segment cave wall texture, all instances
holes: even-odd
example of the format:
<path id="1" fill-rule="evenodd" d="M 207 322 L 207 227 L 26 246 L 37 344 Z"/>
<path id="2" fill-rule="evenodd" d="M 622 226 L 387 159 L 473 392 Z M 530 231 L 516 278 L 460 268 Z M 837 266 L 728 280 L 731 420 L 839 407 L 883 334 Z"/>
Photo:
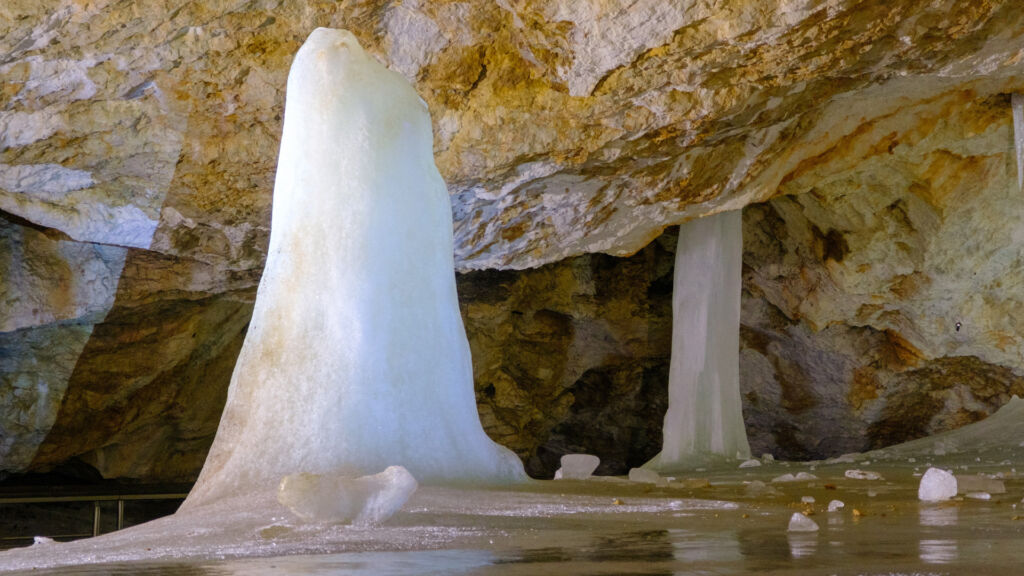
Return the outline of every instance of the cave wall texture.
<path id="1" fill-rule="evenodd" d="M 489 433 L 522 455 L 532 473 L 544 476 L 563 451 L 592 450 L 620 472 L 657 448 L 667 372 L 673 239 L 665 228 L 701 215 L 746 206 L 741 373 L 745 412 L 753 450 L 802 459 L 877 446 L 976 421 L 1022 390 L 1022 193 L 1016 188 L 1009 92 L 1024 91 L 1024 12 L 1014 0 L 570 0 L 285 2 L 274 0 L 5 0 L 0 12 L 0 471 L 17 472 L 83 462 L 109 477 L 185 480 L 196 475 L 215 430 L 227 382 L 250 315 L 268 240 L 272 187 L 288 64 L 303 39 L 317 26 L 350 28 L 369 51 L 412 81 L 433 112 L 436 160 L 452 195 L 459 283 L 474 360 L 482 419 Z"/>

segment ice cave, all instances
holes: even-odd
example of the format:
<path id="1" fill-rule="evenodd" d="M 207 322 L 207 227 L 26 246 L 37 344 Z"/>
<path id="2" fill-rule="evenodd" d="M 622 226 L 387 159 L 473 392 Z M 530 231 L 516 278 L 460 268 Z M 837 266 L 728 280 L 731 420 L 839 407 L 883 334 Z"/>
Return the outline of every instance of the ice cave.
<path id="1" fill-rule="evenodd" d="M 43 1 L 0 4 L 0 419 L 0 573 L 101 575 L 346 574 L 1010 574 L 1024 560 L 1024 222 L 1024 14 L 1009 0 L 797 3 L 521 2 L 108 2 Z"/>

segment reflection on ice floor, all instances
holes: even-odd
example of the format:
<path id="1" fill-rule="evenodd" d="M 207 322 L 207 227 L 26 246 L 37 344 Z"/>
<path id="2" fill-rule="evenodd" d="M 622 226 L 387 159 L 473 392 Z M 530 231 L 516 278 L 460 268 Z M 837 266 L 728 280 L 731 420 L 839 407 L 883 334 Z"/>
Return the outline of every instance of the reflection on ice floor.
<path id="1" fill-rule="evenodd" d="M 485 574 L 497 576 L 612 574 L 942 574 L 970 572 L 974 574 L 1013 574 L 1024 562 L 1024 525 L 1014 507 L 1024 494 L 1024 477 L 1006 474 L 1007 494 L 989 501 L 960 500 L 937 505 L 917 503 L 914 466 L 874 467 L 886 480 L 856 481 L 844 477 L 845 466 L 817 465 L 813 471 L 819 480 L 778 485 L 781 496 L 745 497 L 742 482 L 808 466 L 785 463 L 714 475 L 712 485 L 705 488 L 658 488 L 611 480 L 545 482 L 510 490 L 424 488 L 405 509 L 380 529 L 302 527 L 283 517 L 251 523 L 238 534 L 223 534 L 196 526 L 184 534 L 179 526 L 156 524 L 156 529 L 66 544 L 40 546 L 0 556 L 0 568 L 66 575 L 97 576 L 104 574 L 168 576 Z M 801 496 L 814 496 L 814 518 L 822 528 L 816 533 L 786 533 L 786 526 L 792 511 L 802 509 Z M 828 514 L 823 508 L 831 496 L 847 501 L 846 509 Z M 980 471 L 998 472 L 997 468 L 979 464 Z"/>
<path id="2" fill-rule="evenodd" d="M 615 478 L 536 482 L 502 488 L 421 488 L 401 511 L 378 528 L 311 525 L 297 520 L 270 495 L 229 500 L 97 538 L 64 544 L 44 544 L 0 554 L 0 571 L 88 575 L 125 574 L 177 576 L 350 574 L 354 575 L 457 574 L 518 575 L 555 574 L 960 574 L 1016 574 L 1024 563 L 1024 503 L 1024 448 L 1018 446 L 1024 431 L 1021 401 L 1015 401 L 979 428 L 920 444 L 913 454 L 900 448 L 815 463 L 766 463 L 756 468 L 728 468 L 696 473 L 662 487 Z M 918 478 L 929 465 L 941 465 L 959 473 L 1000 478 L 1007 491 L 988 500 L 959 499 L 934 505 L 917 501 Z M 806 509 L 821 528 L 811 533 L 786 533 L 790 515 Z M 877 472 L 882 479 L 848 478 L 850 469 Z M 841 511 L 826 512 L 827 503 L 836 498 L 847 504 Z M 803 480 L 771 483 L 773 478 L 800 473 Z M 748 489 L 756 479 L 773 489 Z"/>

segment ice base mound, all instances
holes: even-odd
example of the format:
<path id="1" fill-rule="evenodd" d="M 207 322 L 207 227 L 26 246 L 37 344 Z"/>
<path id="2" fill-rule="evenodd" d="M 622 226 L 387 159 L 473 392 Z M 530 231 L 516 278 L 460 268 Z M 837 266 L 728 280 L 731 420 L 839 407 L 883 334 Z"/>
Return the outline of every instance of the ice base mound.
<path id="1" fill-rule="evenodd" d="M 865 453 L 865 456 L 886 460 L 904 459 L 912 457 L 928 457 L 934 461 L 955 461 L 967 457 L 972 461 L 976 458 L 998 459 L 1002 458 L 1020 461 L 1024 452 L 1024 400 L 1014 395 L 1010 401 L 984 420 L 950 431 Z"/>
<path id="2" fill-rule="evenodd" d="M 355 478 L 330 474 L 320 475 L 304 473 L 287 476 L 281 482 L 278 493 L 278 501 L 289 508 L 297 516 L 305 521 L 366 526 L 376 525 L 388 519 L 401 508 L 418 487 L 417 482 L 407 470 L 400 466 L 392 466 L 378 474 Z"/>

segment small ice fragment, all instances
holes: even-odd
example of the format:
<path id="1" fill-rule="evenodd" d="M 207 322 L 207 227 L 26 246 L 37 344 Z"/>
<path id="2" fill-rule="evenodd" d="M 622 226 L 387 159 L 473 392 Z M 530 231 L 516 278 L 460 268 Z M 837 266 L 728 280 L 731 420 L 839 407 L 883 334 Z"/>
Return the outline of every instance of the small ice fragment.
<path id="1" fill-rule="evenodd" d="M 659 484 L 665 482 L 665 479 L 663 478 L 655 471 L 643 468 L 631 468 L 628 476 L 630 481 L 642 483 Z"/>
<path id="2" fill-rule="evenodd" d="M 562 479 L 562 469 L 560 468 L 558 469 L 557 469 L 554 475 L 554 480 Z"/>
<path id="3" fill-rule="evenodd" d="M 774 456 L 770 453 L 764 453 L 761 457 L 762 462 L 766 464 L 775 462 L 775 460 Z"/>
<path id="4" fill-rule="evenodd" d="M 912 458 L 908 458 L 907 461 L 909 463 L 916 463 L 916 458 L 910 457 Z"/>
<path id="5" fill-rule="evenodd" d="M 749 459 L 742 462 L 739 466 L 739 468 L 747 468 L 758 467 L 762 465 L 761 461 L 754 459 Z"/>
<path id="6" fill-rule="evenodd" d="M 873 498 L 877 496 L 878 492 L 874 490 L 870 490 L 867 492 L 867 496 L 871 498 Z"/>
<path id="7" fill-rule="evenodd" d="M 42 545 L 51 544 L 57 542 L 53 539 L 48 537 L 42 536 L 34 536 L 33 541 L 33 546 L 38 545 Z"/>
<path id="8" fill-rule="evenodd" d="M 953 497 L 957 494 L 957 479 L 951 472 L 936 468 L 929 468 L 922 477 L 919 487 L 919 500 L 930 502 L 935 502 L 947 500 Z"/>
<path id="9" fill-rule="evenodd" d="M 811 504 L 815 503 L 815 498 L 812 496 L 804 496 L 801 498 L 801 502 L 805 504 Z"/>
<path id="10" fill-rule="evenodd" d="M 852 469 L 845 472 L 845 477 L 850 479 L 861 480 L 881 480 L 882 476 L 875 472 L 856 469 Z"/>
<path id="11" fill-rule="evenodd" d="M 589 478 L 601 463 L 599 457 L 587 454 L 566 454 L 561 457 L 562 479 L 575 479 L 580 480 Z"/>
<path id="12" fill-rule="evenodd" d="M 813 532 L 819 530 L 819 526 L 814 521 L 803 514 L 798 512 L 793 514 L 789 522 L 788 529 L 789 532 Z"/>
<path id="13" fill-rule="evenodd" d="M 1002 494 L 1006 493 L 1005 485 L 1001 480 L 990 478 L 980 475 L 955 475 L 957 481 L 958 493 L 965 494 L 971 492 L 987 492 L 991 494 Z"/>
<path id="14" fill-rule="evenodd" d="M 839 500 L 833 500 L 829 502 L 828 507 L 828 512 L 835 512 L 840 510 L 845 507 L 845 503 Z"/>
<path id="15" fill-rule="evenodd" d="M 776 496 L 780 494 L 779 491 L 769 486 L 765 483 L 759 480 L 755 480 L 747 484 L 744 492 L 747 497 Z"/>
<path id="16" fill-rule="evenodd" d="M 965 495 L 967 499 L 968 498 L 978 500 L 991 500 L 991 495 L 987 492 L 970 492 Z"/>
<path id="17" fill-rule="evenodd" d="M 343 524 L 368 525 L 378 524 L 386 520 L 401 508 L 418 487 L 416 480 L 403 466 L 390 466 L 381 473 L 356 478 L 329 474 L 322 475 L 305 473 L 290 475 L 282 479 L 278 493 L 278 501 L 305 521 Z"/>
<path id="18" fill-rule="evenodd" d="M 774 483 L 805 481 L 817 480 L 818 478 L 816 475 L 805 472 L 798 472 L 797 474 L 787 473 L 776 477 L 771 480 Z"/>

